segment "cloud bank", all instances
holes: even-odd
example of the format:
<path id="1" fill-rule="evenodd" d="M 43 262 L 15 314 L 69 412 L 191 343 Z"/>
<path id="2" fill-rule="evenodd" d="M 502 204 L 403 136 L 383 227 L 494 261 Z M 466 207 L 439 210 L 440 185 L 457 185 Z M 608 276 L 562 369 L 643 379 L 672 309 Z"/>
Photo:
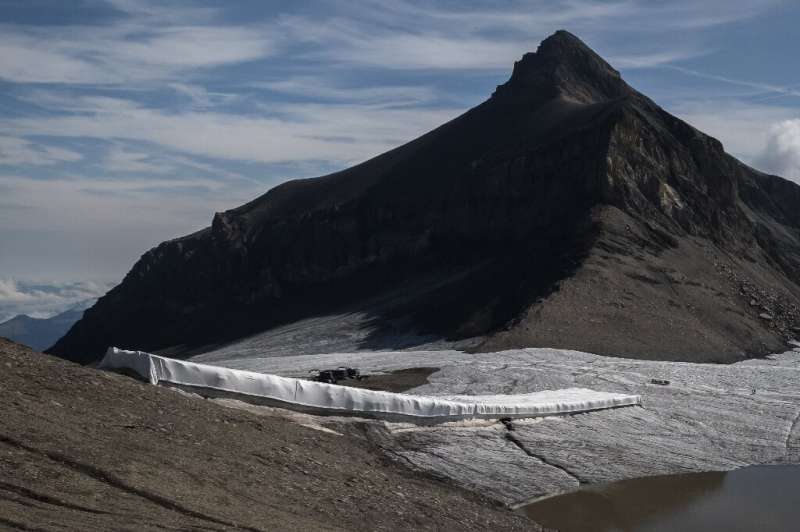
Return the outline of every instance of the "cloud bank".
<path id="1" fill-rule="evenodd" d="M 83 282 L 53 284 L 49 285 L 19 282 L 8 278 L 0 278 L 0 323 L 20 314 L 24 314 L 39 318 L 47 318 L 89 300 L 95 299 L 103 295 L 113 286 L 107 283 Z"/>
<path id="2" fill-rule="evenodd" d="M 764 152 L 756 163 L 766 171 L 791 179 L 800 184 L 800 119 L 781 121 L 770 128 Z"/>

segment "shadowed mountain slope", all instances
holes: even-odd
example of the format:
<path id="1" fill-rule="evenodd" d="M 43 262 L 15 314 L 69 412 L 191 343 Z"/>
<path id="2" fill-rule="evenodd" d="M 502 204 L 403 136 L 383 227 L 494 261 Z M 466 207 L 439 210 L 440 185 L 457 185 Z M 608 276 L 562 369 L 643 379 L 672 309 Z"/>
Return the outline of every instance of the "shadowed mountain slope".
<path id="1" fill-rule="evenodd" d="M 575 36 L 560 30 L 515 64 L 511 78 L 484 103 L 414 141 L 347 170 L 319 178 L 286 182 L 240 208 L 215 215 L 210 228 L 163 244 L 143 255 L 122 283 L 100 300 L 51 352 L 84 363 L 98 357 L 109 344 L 186 354 L 305 318 L 348 310 L 368 309 L 375 327 L 373 336 L 407 334 L 451 340 L 472 338 L 473 349 L 486 350 L 531 346 L 548 346 L 635 357 L 725 361 L 779 349 L 800 323 L 796 302 L 800 292 L 800 186 L 753 170 L 725 153 L 720 142 L 682 122 L 627 85 L 616 71 Z"/>

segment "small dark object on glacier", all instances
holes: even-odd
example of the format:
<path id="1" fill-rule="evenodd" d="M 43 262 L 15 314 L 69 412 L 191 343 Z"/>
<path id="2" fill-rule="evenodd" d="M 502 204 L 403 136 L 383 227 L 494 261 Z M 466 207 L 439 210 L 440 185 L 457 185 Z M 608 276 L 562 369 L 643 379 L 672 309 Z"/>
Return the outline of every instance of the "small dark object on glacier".
<path id="1" fill-rule="evenodd" d="M 661 385 L 665 386 L 670 384 L 670 380 L 660 379 L 651 379 L 650 382 L 652 384 Z"/>
<path id="2" fill-rule="evenodd" d="M 351 379 L 361 380 L 363 378 L 360 373 L 360 370 L 343 366 L 335 369 L 321 370 L 311 370 L 312 375 L 312 380 L 325 383 L 335 384 L 339 381 Z"/>

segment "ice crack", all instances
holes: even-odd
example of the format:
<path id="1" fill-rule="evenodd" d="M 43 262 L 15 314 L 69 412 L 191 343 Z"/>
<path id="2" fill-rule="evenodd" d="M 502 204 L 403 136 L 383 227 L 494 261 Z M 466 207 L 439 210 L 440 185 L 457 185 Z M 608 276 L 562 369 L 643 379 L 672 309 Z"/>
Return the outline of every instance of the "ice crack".
<path id="1" fill-rule="evenodd" d="M 789 447 L 792 436 L 795 431 L 795 429 L 800 422 L 800 410 L 799 409 L 793 421 L 790 425 L 784 444 L 786 453 L 787 456 L 789 452 Z"/>
<path id="2" fill-rule="evenodd" d="M 549 460 L 543 456 L 536 454 L 529 449 L 512 433 L 513 427 L 511 427 L 506 423 L 506 428 L 508 429 L 505 435 L 506 439 L 517 447 L 526 454 L 548 466 L 553 467 L 560 470 L 575 480 L 580 484 L 584 484 L 588 482 L 581 478 L 576 474 L 565 467 Z"/>

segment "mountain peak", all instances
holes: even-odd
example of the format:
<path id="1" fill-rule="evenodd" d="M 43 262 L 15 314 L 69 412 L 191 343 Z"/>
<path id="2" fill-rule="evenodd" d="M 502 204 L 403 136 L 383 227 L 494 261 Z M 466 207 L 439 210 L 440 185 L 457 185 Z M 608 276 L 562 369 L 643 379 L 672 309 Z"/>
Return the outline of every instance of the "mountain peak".
<path id="1" fill-rule="evenodd" d="M 628 95 L 633 91 L 622 79 L 618 72 L 579 38 L 565 30 L 559 30 L 541 42 L 536 52 L 527 53 L 515 63 L 512 75 L 508 82 L 498 87 L 496 95 L 509 94 L 516 97 L 532 97 L 545 99 L 562 96 L 585 103 L 593 103 L 617 99 Z"/>
<path id="2" fill-rule="evenodd" d="M 611 66 L 575 36 L 561 30 L 516 63 L 510 80 L 488 101 L 419 138 L 358 165 L 327 176 L 284 183 L 248 204 L 216 216 L 210 228 L 164 243 L 143 255 L 122 283 L 98 301 L 50 351 L 73 360 L 94 361 L 110 346 L 184 354 L 250 337 L 244 347 L 310 355 L 333 343 L 346 351 L 398 349 L 428 345 L 489 351 L 543 346 L 625 356 L 702 361 L 731 361 L 784 348 L 786 337 L 800 325 L 800 185 L 755 172 L 724 153 L 720 144 L 668 113 L 627 85 Z M 769 304 L 768 320 L 761 306 Z"/>
<path id="3" fill-rule="evenodd" d="M 594 53 L 582 40 L 573 34 L 566 30 L 561 29 L 556 31 L 541 42 L 536 53 L 546 53 L 551 51 L 572 49 L 577 50 L 584 50 L 590 53 Z"/>

